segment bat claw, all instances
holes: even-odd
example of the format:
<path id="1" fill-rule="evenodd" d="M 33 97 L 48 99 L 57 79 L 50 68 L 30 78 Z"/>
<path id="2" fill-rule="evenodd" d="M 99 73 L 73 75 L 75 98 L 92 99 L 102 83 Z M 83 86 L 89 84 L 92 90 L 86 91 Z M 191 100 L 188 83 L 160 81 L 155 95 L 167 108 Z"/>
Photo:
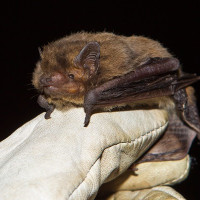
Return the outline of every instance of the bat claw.
<path id="1" fill-rule="evenodd" d="M 51 113 L 46 112 L 44 117 L 46 118 L 44 119 L 50 119 L 52 117 L 50 115 Z"/>
<path id="2" fill-rule="evenodd" d="M 84 127 L 87 127 L 90 121 L 91 115 L 90 114 L 86 114 L 84 123 Z"/>
<path id="3" fill-rule="evenodd" d="M 48 103 L 48 102 L 44 96 L 43 95 L 39 95 L 38 100 L 37 101 L 40 106 L 45 109 L 46 109 L 45 119 L 50 119 L 51 117 L 50 116 L 53 111 L 54 111 L 55 107 L 54 105 Z"/>

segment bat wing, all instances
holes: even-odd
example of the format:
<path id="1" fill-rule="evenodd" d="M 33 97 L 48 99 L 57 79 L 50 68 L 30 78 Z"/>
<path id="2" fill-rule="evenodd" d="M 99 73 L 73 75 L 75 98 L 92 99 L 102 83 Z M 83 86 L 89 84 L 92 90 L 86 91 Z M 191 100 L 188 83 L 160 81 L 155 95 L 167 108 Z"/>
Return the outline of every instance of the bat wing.
<path id="1" fill-rule="evenodd" d="M 147 151 L 136 163 L 136 164 L 144 162 L 160 161 L 177 160 L 182 159 L 186 156 L 195 137 L 196 136 L 196 132 L 187 126 L 179 119 L 175 116 L 174 118 L 170 119 L 169 124 L 167 130 L 164 134 L 151 149 Z"/>
<path id="2" fill-rule="evenodd" d="M 146 153 L 145 153 L 141 159 L 139 159 L 137 163 L 157 161 L 178 160 L 183 158 L 186 156 L 197 133 L 198 138 L 200 139 L 199 135 L 200 127 L 200 122 L 194 94 L 194 90 L 192 87 L 189 87 L 178 90 L 174 95 L 174 98 L 176 102 L 177 108 L 179 115 L 182 119 L 181 121 L 175 114 L 169 121 L 169 124 L 167 130 L 164 134 L 152 148 Z"/>
<path id="3" fill-rule="evenodd" d="M 117 105 L 125 103 L 129 103 L 140 100 L 148 99 L 156 97 L 167 96 L 173 96 L 176 92 L 198 80 L 200 80 L 200 78 L 195 75 L 191 74 L 186 74 L 180 75 L 179 67 L 180 67 L 178 59 L 172 58 L 151 58 L 148 62 L 138 67 L 133 71 L 123 76 L 116 78 L 105 83 L 98 87 L 91 90 L 85 95 L 84 102 L 84 108 L 86 115 L 85 122 L 85 126 L 89 125 L 89 121 L 93 111 L 97 108 L 101 107 Z"/>
<path id="4" fill-rule="evenodd" d="M 200 120 L 197 107 L 196 104 L 196 99 L 194 95 L 194 90 L 190 85 L 190 87 L 179 89 L 174 95 L 174 99 L 176 103 L 177 111 L 179 111 L 179 114 L 182 120 L 190 127 L 194 130 L 196 131 L 198 139 L 200 140 Z"/>

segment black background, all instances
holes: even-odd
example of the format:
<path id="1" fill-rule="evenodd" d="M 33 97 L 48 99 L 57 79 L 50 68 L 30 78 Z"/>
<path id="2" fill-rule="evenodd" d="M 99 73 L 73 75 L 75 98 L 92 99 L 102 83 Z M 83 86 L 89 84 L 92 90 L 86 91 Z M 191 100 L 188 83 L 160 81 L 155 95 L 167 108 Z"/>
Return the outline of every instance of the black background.
<path id="1" fill-rule="evenodd" d="M 30 1 L 8 1 L 7 5 L 1 8 L 4 13 L 1 19 L 3 23 L 1 27 L 2 40 L 1 45 L 3 51 L 0 56 L 1 60 L 1 89 L 2 93 L 1 100 L 1 113 L 0 140 L 4 139 L 20 126 L 34 117 L 43 111 L 36 103 L 37 93 L 31 84 L 31 80 L 32 72 L 39 57 L 38 48 L 51 41 L 55 40 L 71 33 L 83 30 L 95 32 L 98 31 L 107 31 L 128 36 L 133 34 L 146 36 L 159 41 L 173 53 L 180 61 L 185 71 L 191 73 L 196 73 L 200 76 L 200 63 L 199 56 L 200 38 L 199 40 L 200 32 L 198 29 L 200 26 L 200 4 L 196 1 L 178 2 L 160 1 L 127 1 L 108 1 L 106 2 L 93 0 L 93 1 L 70 2 L 66 1 Z M 183 182 L 173 187 L 188 199 L 200 199 L 200 188 L 198 181 L 200 178 L 200 147 L 196 139 L 190 153 L 193 158 L 191 171 L 189 177 Z M 198 101 L 198 106 L 200 109 L 200 92 L 199 83 L 194 84 Z"/>

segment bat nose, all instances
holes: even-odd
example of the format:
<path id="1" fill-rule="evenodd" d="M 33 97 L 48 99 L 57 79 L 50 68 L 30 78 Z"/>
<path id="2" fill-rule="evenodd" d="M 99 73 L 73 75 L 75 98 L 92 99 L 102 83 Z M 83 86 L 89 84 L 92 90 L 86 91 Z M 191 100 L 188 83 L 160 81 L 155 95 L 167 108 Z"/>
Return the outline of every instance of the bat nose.
<path id="1" fill-rule="evenodd" d="M 46 74 L 41 76 L 39 81 L 42 87 L 43 86 L 58 86 L 63 84 L 66 80 L 65 81 L 65 76 L 63 74 L 59 73 L 51 73 L 53 74 L 48 75 L 50 74 Z"/>
<path id="2" fill-rule="evenodd" d="M 48 84 L 52 83 L 52 79 L 53 78 L 49 77 L 42 76 L 40 79 L 40 84 L 44 86 L 46 85 L 50 85 Z"/>

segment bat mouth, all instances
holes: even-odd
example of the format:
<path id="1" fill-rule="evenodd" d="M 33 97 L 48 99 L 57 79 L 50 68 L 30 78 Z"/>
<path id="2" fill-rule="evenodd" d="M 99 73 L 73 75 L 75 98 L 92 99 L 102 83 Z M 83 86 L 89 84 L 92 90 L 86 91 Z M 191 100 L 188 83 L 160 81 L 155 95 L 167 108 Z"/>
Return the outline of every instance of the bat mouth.
<path id="1" fill-rule="evenodd" d="M 43 85 L 43 90 L 45 94 L 55 93 L 58 92 L 59 88 L 52 85 L 45 85 L 44 87 Z"/>
<path id="2" fill-rule="evenodd" d="M 65 96 L 73 95 L 73 94 L 74 93 L 69 93 L 69 88 L 57 87 L 53 85 L 44 85 L 46 86 L 42 86 L 42 89 L 43 93 L 47 95 L 60 97 Z M 75 95 L 77 95 L 77 93 L 74 94 Z"/>
<path id="3" fill-rule="evenodd" d="M 46 85 L 42 87 L 44 88 L 48 88 L 52 89 L 53 88 L 58 88 L 52 85 Z"/>

